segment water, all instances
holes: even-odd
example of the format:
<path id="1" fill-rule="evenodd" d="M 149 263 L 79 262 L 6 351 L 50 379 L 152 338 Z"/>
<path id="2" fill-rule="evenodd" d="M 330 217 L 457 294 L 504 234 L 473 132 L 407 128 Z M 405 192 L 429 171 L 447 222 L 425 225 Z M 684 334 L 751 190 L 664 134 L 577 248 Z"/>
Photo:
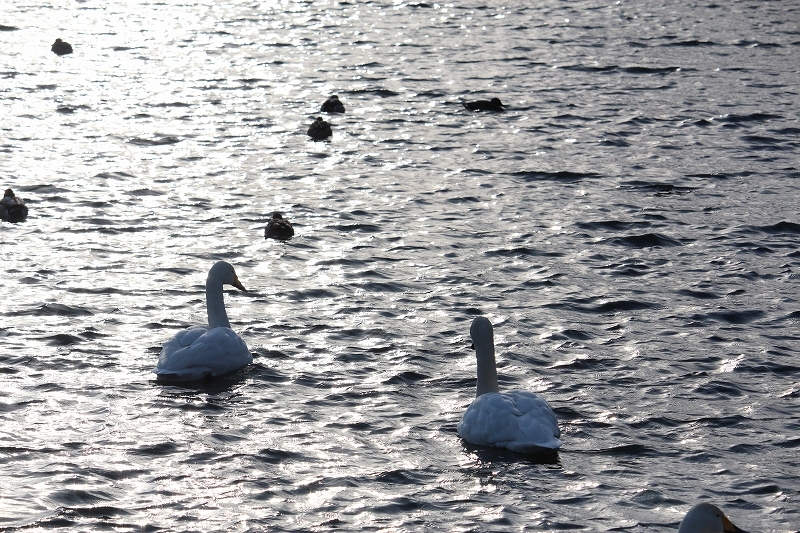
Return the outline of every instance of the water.
<path id="1" fill-rule="evenodd" d="M 744 530 L 798 532 L 800 397 L 798 95 L 799 8 L 788 2 L 674 3 L 511 2 L 501 6 L 418 3 L 254 2 L 45 2 L 10 0 L 0 6 L 3 183 L 28 202 L 31 217 L 23 224 L 1 223 L 4 257 L 2 296 L 0 529 L 4 530 L 325 531 L 672 531 L 696 501 L 716 502 Z M 564 443 L 555 463 L 470 447 L 454 431 L 474 392 L 474 353 L 469 349 L 468 324 L 479 313 L 495 322 L 501 388 L 527 388 L 543 393 L 558 414 Z M 225 291 L 230 321 L 255 353 L 252 367 L 210 385 L 191 388 L 155 384 L 151 374 L 162 342 L 180 328 L 205 321 L 204 282 L 208 268 L 218 259 L 231 261 L 249 292 Z M 305 134 L 325 97 L 338 93 L 348 113 L 332 117 L 333 140 L 312 143 Z M 296 237 L 285 244 L 262 239 L 265 222 L 277 209 L 295 223 Z M 459 102 L 496 96 L 508 105 L 505 114 L 468 113 Z M 57 36 L 73 44 L 76 53 L 59 58 L 48 50 Z"/>

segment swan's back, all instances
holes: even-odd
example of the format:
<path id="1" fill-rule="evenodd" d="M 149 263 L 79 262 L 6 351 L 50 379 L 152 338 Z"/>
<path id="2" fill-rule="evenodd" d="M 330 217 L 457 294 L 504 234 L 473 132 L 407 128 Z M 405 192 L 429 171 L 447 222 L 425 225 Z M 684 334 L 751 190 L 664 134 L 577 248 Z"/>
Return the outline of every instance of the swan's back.
<path id="1" fill-rule="evenodd" d="M 196 326 L 180 332 L 164 344 L 155 371 L 159 378 L 183 381 L 197 380 L 229 373 L 253 362 L 252 355 L 245 343 L 231 328 L 219 327 L 210 330 L 201 326 Z"/>
<path id="2" fill-rule="evenodd" d="M 457 428 L 458 434 L 465 440 L 473 444 L 506 448 L 518 452 L 526 453 L 544 449 L 556 449 L 561 446 L 560 433 L 554 412 L 544 399 L 529 391 L 513 390 L 501 393 L 486 393 L 476 398 L 468 408 Z"/>

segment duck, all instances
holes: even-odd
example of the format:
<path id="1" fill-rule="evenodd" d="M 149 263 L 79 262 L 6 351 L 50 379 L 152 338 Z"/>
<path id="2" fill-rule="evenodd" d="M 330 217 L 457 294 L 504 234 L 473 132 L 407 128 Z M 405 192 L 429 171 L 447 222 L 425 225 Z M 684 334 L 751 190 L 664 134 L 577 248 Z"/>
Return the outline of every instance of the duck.
<path id="1" fill-rule="evenodd" d="M 345 109 L 343 105 L 339 99 L 337 95 L 332 95 L 322 104 L 321 109 L 322 112 L 331 113 L 345 113 Z"/>
<path id="2" fill-rule="evenodd" d="M 5 190 L 3 198 L 0 201 L 0 218 L 5 221 L 13 222 L 14 223 L 24 221 L 27 217 L 28 213 L 28 209 L 23 200 L 15 195 L 11 188 Z"/>
<path id="3" fill-rule="evenodd" d="M 308 129 L 307 133 L 312 139 L 317 140 L 323 140 L 331 136 L 332 136 L 332 132 L 331 125 L 320 117 L 318 117 L 312 124 Z"/>
<path id="4" fill-rule="evenodd" d="M 692 507 L 687 513 L 681 522 L 679 528 L 678 533 L 747 533 L 732 523 L 718 507 L 709 503 L 701 503 Z"/>
<path id="5" fill-rule="evenodd" d="M 290 222 L 282 217 L 281 213 L 275 212 L 265 228 L 265 238 L 269 238 L 279 240 L 289 240 L 294 234 L 294 230 Z"/>
<path id="6" fill-rule="evenodd" d="M 59 38 L 57 38 L 54 43 L 51 47 L 51 51 L 60 56 L 73 53 L 73 49 L 71 45 Z"/>
<path id="7" fill-rule="evenodd" d="M 464 102 L 462 106 L 471 111 L 486 111 L 503 112 L 505 111 L 504 106 L 500 99 L 495 97 L 490 100 L 480 100 L 468 102 Z"/>
<path id="8" fill-rule="evenodd" d="M 210 268 L 206 282 L 206 295 L 208 326 L 194 326 L 179 332 L 163 344 L 157 365 L 154 370 L 158 381 L 196 381 L 231 373 L 253 362 L 252 355 L 243 339 L 231 329 L 223 300 L 223 285 L 231 285 L 242 291 L 247 292 L 237 275 L 232 265 L 224 261 L 219 261 Z"/>
<path id="9" fill-rule="evenodd" d="M 498 385 L 492 324 L 488 318 L 480 316 L 473 320 L 470 331 L 477 359 L 477 380 L 476 397 L 466 411 L 457 427 L 457 433 L 465 441 L 474 445 L 504 448 L 521 453 L 536 453 L 556 450 L 561 446 L 560 431 L 555 414 L 546 401 L 532 392 L 521 390 L 500 391 Z"/>

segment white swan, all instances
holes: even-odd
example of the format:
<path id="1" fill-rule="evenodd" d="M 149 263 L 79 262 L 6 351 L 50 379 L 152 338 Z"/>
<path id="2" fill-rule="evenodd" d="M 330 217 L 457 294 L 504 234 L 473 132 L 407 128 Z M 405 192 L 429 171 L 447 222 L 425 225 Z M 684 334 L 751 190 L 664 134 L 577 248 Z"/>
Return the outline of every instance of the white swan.
<path id="1" fill-rule="evenodd" d="M 681 522 L 679 528 L 678 533 L 746 533 L 731 522 L 718 507 L 709 503 L 700 503 L 691 508 Z"/>
<path id="2" fill-rule="evenodd" d="M 206 297 L 208 320 L 208 327 L 195 326 L 179 332 L 163 345 L 157 365 L 154 370 L 159 380 L 178 381 L 190 381 L 229 373 L 253 362 L 252 355 L 245 343 L 231 328 L 225 308 L 223 296 L 223 285 L 228 284 L 246 292 L 245 287 L 240 283 L 233 267 L 228 262 L 220 261 L 213 265 L 209 272 L 206 283 Z"/>
<path id="3" fill-rule="evenodd" d="M 458 434 L 467 442 L 478 445 L 499 447 L 525 453 L 550 449 L 555 450 L 561 446 L 560 433 L 555 414 L 544 399 L 531 392 L 518 390 L 500 393 L 498 386 L 492 324 L 486 317 L 477 317 L 473 321 L 470 331 L 477 357 L 477 388 L 476 397 L 464 414 L 457 428 Z"/>

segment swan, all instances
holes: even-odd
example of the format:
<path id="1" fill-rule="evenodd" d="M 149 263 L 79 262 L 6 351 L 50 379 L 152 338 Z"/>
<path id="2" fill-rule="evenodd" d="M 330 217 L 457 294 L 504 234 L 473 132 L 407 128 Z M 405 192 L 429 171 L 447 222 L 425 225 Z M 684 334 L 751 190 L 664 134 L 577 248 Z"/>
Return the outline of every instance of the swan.
<path id="1" fill-rule="evenodd" d="M 206 297 L 208 320 L 208 327 L 196 326 L 180 331 L 163 345 L 155 371 L 158 380 L 177 381 L 191 381 L 226 374 L 252 363 L 253 357 L 243 339 L 231 329 L 223 300 L 223 285 L 228 284 L 246 292 L 245 287 L 240 283 L 233 267 L 224 260 L 214 264 L 209 271 L 206 283 Z"/>
<path id="2" fill-rule="evenodd" d="M 339 99 L 337 95 L 332 95 L 322 104 L 321 109 L 322 112 L 333 113 L 345 113 L 345 109 L 343 105 Z"/>
<path id="3" fill-rule="evenodd" d="M 59 38 L 58 37 L 51 47 L 51 51 L 60 56 L 68 54 L 72 54 L 73 50 L 72 46 L 68 43 Z"/>
<path id="4" fill-rule="evenodd" d="M 746 533 L 731 522 L 718 507 L 709 503 L 700 503 L 691 508 L 681 522 L 679 528 L 678 533 Z"/>
<path id="5" fill-rule="evenodd" d="M 555 414 L 545 400 L 530 391 L 514 390 L 501 393 L 498 386 L 492 323 L 486 317 L 476 317 L 471 324 L 470 333 L 477 356 L 477 386 L 476 397 L 465 412 L 457 428 L 458 435 L 468 442 L 477 445 L 498 447 L 524 453 L 558 449 L 562 443 L 559 439 L 560 433 Z"/>
<path id="6" fill-rule="evenodd" d="M 290 222 L 282 217 L 281 213 L 275 212 L 265 228 L 265 238 L 270 238 L 278 240 L 289 240 L 294 234 L 294 230 Z"/>
<path id="7" fill-rule="evenodd" d="M 501 112 L 505 111 L 504 106 L 499 98 L 494 97 L 490 100 L 481 100 L 469 102 L 464 102 L 462 106 L 471 111 L 490 111 Z"/>
<path id="8" fill-rule="evenodd" d="M 317 140 L 323 140 L 331 136 L 332 136 L 332 132 L 331 125 L 320 117 L 318 117 L 312 124 L 308 129 L 307 133 L 312 139 Z"/>
<path id="9" fill-rule="evenodd" d="M 28 209 L 23 200 L 15 195 L 12 189 L 5 189 L 4 196 L 0 202 L 0 219 L 11 222 L 20 222 L 26 219 L 28 214 Z"/>

